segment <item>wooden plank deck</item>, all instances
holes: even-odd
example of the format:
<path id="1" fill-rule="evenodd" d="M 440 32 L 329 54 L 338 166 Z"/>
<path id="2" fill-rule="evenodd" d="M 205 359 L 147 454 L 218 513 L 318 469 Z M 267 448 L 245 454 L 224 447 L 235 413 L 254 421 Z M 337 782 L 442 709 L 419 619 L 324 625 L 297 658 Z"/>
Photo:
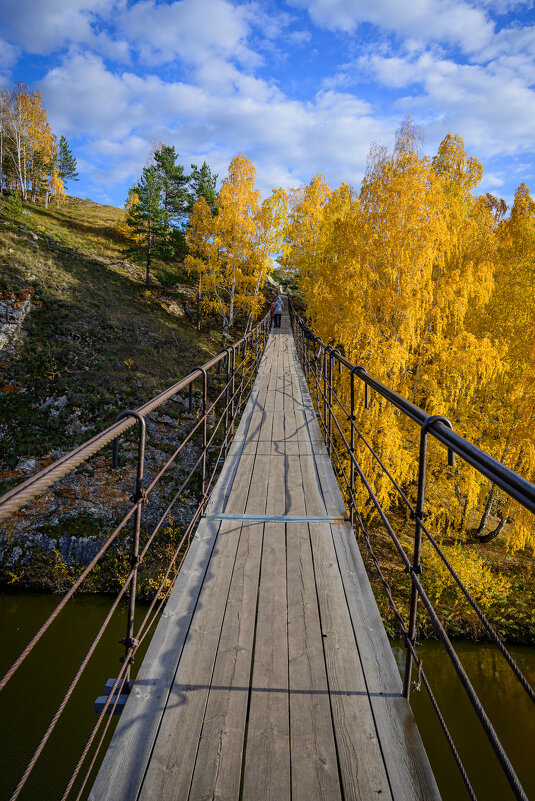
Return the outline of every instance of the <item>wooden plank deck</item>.
<path id="1" fill-rule="evenodd" d="M 271 333 L 259 373 L 221 475 L 143 663 L 92 790 L 90 801 L 239 801 L 370 801 L 421 801 L 440 797 L 409 706 L 401 694 L 401 682 L 350 525 L 343 521 L 345 510 L 298 361 L 286 313 L 281 328 Z"/>

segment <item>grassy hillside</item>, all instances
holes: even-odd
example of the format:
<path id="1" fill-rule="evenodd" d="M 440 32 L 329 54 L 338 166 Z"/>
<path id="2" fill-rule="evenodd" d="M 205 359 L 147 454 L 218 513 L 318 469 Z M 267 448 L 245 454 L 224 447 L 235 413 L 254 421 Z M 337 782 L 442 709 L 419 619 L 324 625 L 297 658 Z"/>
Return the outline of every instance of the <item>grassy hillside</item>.
<path id="1" fill-rule="evenodd" d="M 22 457 L 46 455 L 54 448 L 68 450 L 114 420 L 118 412 L 140 404 L 219 350 L 209 333 L 199 334 L 183 311 L 194 295 L 178 268 L 155 264 L 153 282 L 148 292 L 143 284 L 143 268 L 125 261 L 121 251 L 125 244 L 115 226 L 125 211 L 72 197 L 60 208 L 24 204 L 22 213 L 17 214 L 6 200 L 0 197 L 0 300 L 19 308 L 24 304 L 31 309 L 22 326 L 22 337 L 13 345 L 0 349 L 0 471 L 0 493 L 14 482 L 13 470 Z"/>

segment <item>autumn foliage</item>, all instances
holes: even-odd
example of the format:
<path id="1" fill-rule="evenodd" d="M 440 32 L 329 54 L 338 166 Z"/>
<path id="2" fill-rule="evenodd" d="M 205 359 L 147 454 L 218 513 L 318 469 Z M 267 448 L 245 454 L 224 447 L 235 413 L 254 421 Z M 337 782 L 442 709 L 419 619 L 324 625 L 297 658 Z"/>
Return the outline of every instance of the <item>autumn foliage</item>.
<path id="1" fill-rule="evenodd" d="M 0 194 L 5 188 L 17 192 L 22 200 L 35 200 L 41 195 L 47 204 L 49 197 L 53 196 L 58 206 L 64 197 L 67 179 L 77 180 L 76 160 L 71 152 L 66 139 L 62 136 L 59 143 L 48 122 L 47 111 L 43 106 L 41 93 L 32 91 L 20 81 L 13 89 L 11 93 L 4 89 L 0 89 Z"/>
<path id="2" fill-rule="evenodd" d="M 460 136 L 447 135 L 433 159 L 421 155 L 418 133 L 409 119 L 400 128 L 393 152 L 373 146 L 359 194 L 345 184 L 332 190 L 320 175 L 290 195 L 284 262 L 304 293 L 308 318 L 313 328 L 328 344 L 335 345 L 351 362 L 365 366 L 371 374 L 428 412 L 447 416 L 458 432 L 533 482 L 535 478 L 535 205 L 525 184 L 518 189 L 509 217 L 502 200 L 476 193 L 483 171 L 480 161 L 467 155 Z M 533 517 L 466 465 L 448 473 L 441 449 L 432 447 L 428 496 L 435 529 L 473 541 L 487 541 L 505 530 L 513 550 L 535 542 Z M 380 399 L 376 398 L 361 418 L 364 430 L 402 486 L 411 487 L 416 476 L 417 428 Z M 386 506 L 396 503 L 392 484 L 373 467 L 371 453 L 363 448 L 359 455 L 364 471 L 375 476 L 374 491 Z M 338 387 L 343 397 L 348 387 Z"/>
<path id="3" fill-rule="evenodd" d="M 285 230 L 286 192 L 277 189 L 264 202 L 255 186 L 255 167 L 244 154 L 238 154 L 231 162 L 227 177 L 222 183 L 216 214 L 212 211 L 203 196 L 193 206 L 187 233 L 189 252 L 184 264 L 197 276 L 199 294 L 205 310 L 220 316 L 224 341 L 239 311 L 251 320 L 257 317 L 263 302 L 261 292 L 268 270 L 272 265 L 272 258 L 281 248 Z"/>

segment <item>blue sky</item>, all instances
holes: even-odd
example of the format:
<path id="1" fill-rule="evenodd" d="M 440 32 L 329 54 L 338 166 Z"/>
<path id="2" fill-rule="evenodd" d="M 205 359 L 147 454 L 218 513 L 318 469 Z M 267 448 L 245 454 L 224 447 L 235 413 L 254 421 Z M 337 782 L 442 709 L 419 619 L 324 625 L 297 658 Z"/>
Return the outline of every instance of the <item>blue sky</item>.
<path id="1" fill-rule="evenodd" d="M 468 152 L 482 160 L 486 172 L 478 191 L 489 191 L 511 202 L 516 188 L 523 181 L 535 190 L 535 8 L 532 0 L 257 0 L 248 3 L 225 0 L 137 0 L 0 0 L 0 86 L 9 87 L 18 79 L 41 91 L 54 132 L 66 135 L 78 160 L 80 182 L 69 187 L 70 193 L 122 206 L 129 186 L 138 178 L 154 141 L 175 145 L 185 166 L 205 160 L 223 178 L 231 158 L 241 150 L 255 162 L 258 184 L 264 193 L 277 186 L 298 186 L 321 172 L 334 187 L 345 180 L 359 189 L 371 141 L 391 146 L 401 119 L 409 113 L 424 132 L 426 152 L 431 156 L 447 132 L 462 135 Z"/>

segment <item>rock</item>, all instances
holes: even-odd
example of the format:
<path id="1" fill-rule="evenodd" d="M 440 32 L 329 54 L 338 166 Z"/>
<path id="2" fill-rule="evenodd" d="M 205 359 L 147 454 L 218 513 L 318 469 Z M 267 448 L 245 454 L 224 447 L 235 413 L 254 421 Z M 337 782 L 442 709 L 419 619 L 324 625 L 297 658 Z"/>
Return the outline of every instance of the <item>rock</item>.
<path id="1" fill-rule="evenodd" d="M 62 498 L 66 498 L 70 499 L 75 500 L 77 496 L 76 490 L 72 487 L 63 487 L 56 490 L 56 495 Z"/>
<path id="2" fill-rule="evenodd" d="M 12 549 L 10 557 L 9 562 L 11 565 L 15 565 L 19 560 L 23 553 L 23 549 L 18 546 L 16 546 Z"/>
<path id="3" fill-rule="evenodd" d="M 71 564 L 75 561 L 83 565 L 88 564 L 99 550 L 101 543 L 101 539 L 94 537 L 72 537 L 65 533 L 58 540 L 57 547 L 60 554 L 67 564 Z"/>
<path id="4" fill-rule="evenodd" d="M 36 466 L 36 459 L 32 457 L 27 458 L 23 458 L 19 459 L 16 469 L 21 471 L 21 472 L 30 474 L 35 470 Z"/>
<path id="5" fill-rule="evenodd" d="M 22 327 L 25 320 L 32 308 L 32 300 L 28 295 L 33 295 L 33 290 L 25 290 L 17 296 L 13 294 L 9 296 L 0 297 L 0 350 L 12 351 L 22 337 Z"/>

